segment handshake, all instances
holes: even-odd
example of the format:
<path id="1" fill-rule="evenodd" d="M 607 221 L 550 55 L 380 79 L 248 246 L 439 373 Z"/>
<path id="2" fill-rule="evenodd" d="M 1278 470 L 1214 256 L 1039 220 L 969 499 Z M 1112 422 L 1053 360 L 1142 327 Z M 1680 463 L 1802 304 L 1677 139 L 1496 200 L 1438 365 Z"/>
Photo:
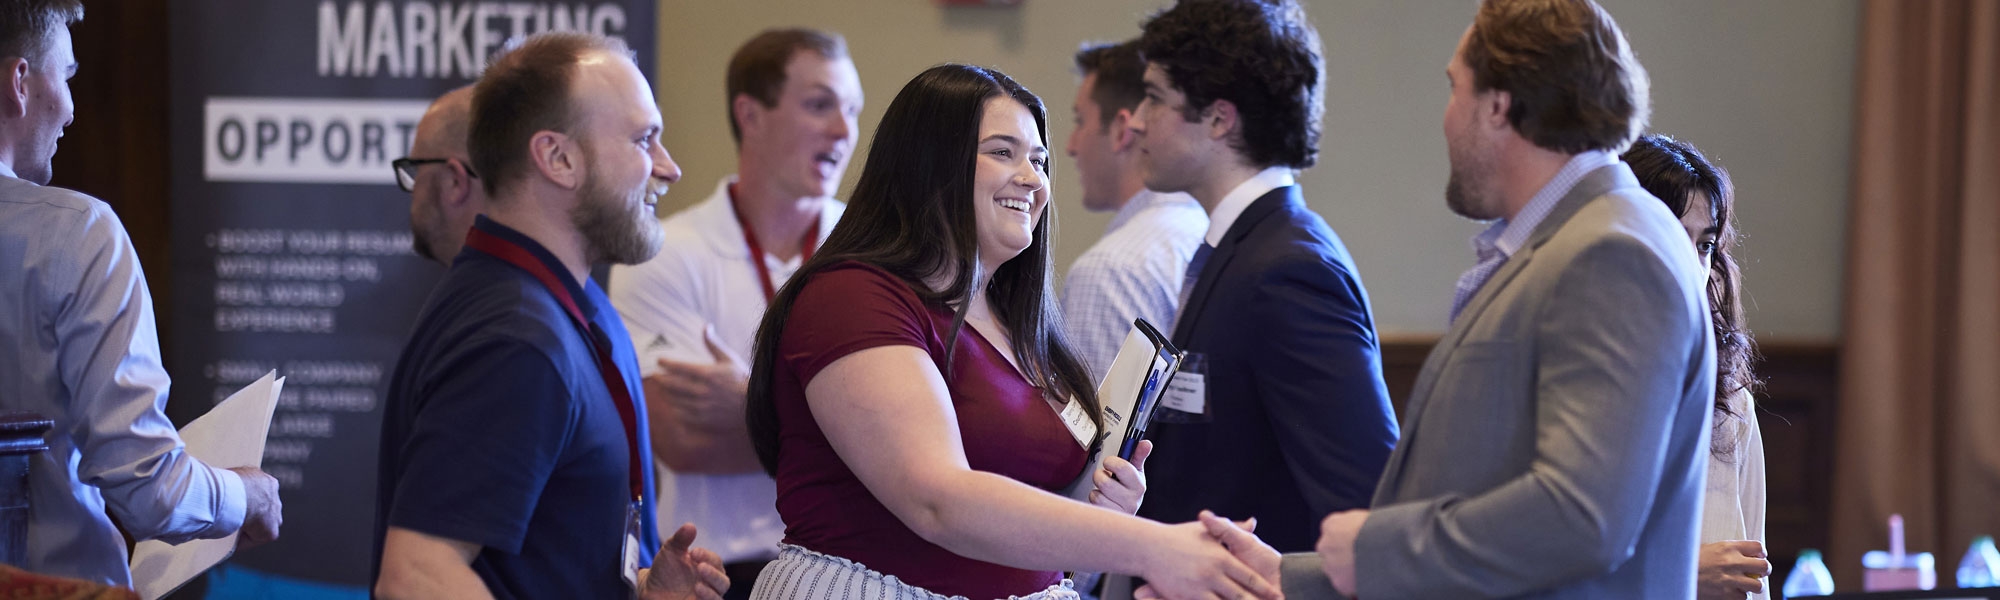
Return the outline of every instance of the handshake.
<path id="1" fill-rule="evenodd" d="M 1234 523 L 1207 511 L 1202 511 L 1197 522 L 1175 527 L 1199 527 L 1202 535 L 1225 550 L 1235 563 L 1255 574 L 1255 580 L 1233 577 L 1242 584 L 1238 593 L 1247 592 L 1259 598 L 1275 599 L 1282 598 L 1281 566 L 1283 561 L 1281 554 L 1254 535 L 1255 519 Z M 1330 515 L 1322 521 L 1321 536 L 1316 548 L 1319 569 L 1327 579 L 1310 578 L 1318 584 L 1304 584 L 1310 597 L 1351 597 L 1356 589 L 1354 545 L 1362 525 L 1368 518 L 1369 510 L 1347 510 Z M 1165 585 L 1163 581 L 1149 580 L 1147 585 L 1135 590 L 1134 597 L 1140 600 L 1216 597 L 1194 589 Z M 1208 593 L 1227 598 L 1241 597 L 1223 593 L 1211 588 Z"/>
<path id="2" fill-rule="evenodd" d="M 1254 535 L 1256 521 L 1231 522 L 1208 511 L 1201 511 L 1197 522 L 1173 526 L 1176 531 L 1185 530 L 1201 538 L 1200 544 L 1210 550 L 1210 555 L 1181 569 L 1166 578 L 1149 577 L 1147 584 L 1134 591 L 1134 598 L 1142 600 L 1193 598 L 1237 598 L 1246 592 L 1253 597 L 1271 600 L 1283 598 L 1279 587 L 1281 555 Z"/>
<path id="3" fill-rule="evenodd" d="M 1168 538 L 1140 544 L 1143 553 L 1141 573 L 1149 583 L 1134 592 L 1134 598 L 1176 600 L 1183 598 L 1238 598 L 1251 597 L 1275 600 L 1283 597 L 1279 585 L 1281 554 L 1254 535 L 1256 519 L 1234 523 L 1209 511 L 1201 511 L 1196 522 L 1165 526 Z M 1111 456 L 1094 476 L 1095 489 L 1089 497 L 1089 503 L 1126 514 L 1136 513 L 1147 490 L 1144 465 L 1153 448 L 1151 441 L 1139 441 L 1130 462 Z"/>

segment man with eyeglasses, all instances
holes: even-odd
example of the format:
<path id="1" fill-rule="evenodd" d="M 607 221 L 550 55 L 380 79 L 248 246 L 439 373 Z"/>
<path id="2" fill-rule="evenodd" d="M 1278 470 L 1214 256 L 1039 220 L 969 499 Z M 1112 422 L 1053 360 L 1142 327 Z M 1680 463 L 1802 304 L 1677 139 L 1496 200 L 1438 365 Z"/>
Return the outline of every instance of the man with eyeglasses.
<path id="1" fill-rule="evenodd" d="M 411 223 L 414 251 L 421 256 L 447 266 L 459 252 L 476 216 L 486 211 L 488 198 L 470 164 L 467 143 L 472 87 L 468 85 L 446 93 L 431 104 L 418 124 L 410 155 L 391 162 L 399 188 L 412 194 Z"/>

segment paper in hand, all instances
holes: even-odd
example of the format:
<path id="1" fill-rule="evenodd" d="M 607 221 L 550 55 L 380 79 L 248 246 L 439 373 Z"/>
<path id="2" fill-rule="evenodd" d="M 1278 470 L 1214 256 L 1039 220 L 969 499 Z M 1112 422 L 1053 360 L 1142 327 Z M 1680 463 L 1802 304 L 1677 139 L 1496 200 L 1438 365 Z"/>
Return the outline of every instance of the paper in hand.
<path id="1" fill-rule="evenodd" d="M 214 468 L 260 467 L 271 421 L 284 381 L 274 370 L 226 399 L 179 431 L 189 454 Z M 139 542 L 134 549 L 131 567 L 134 588 L 145 600 L 154 600 L 165 596 L 231 556 L 237 544 L 237 533 L 210 540 L 193 540 L 176 546 L 153 540 Z"/>
<path id="2" fill-rule="evenodd" d="M 1090 468 L 1064 490 L 1064 494 L 1074 499 L 1088 501 L 1090 492 L 1095 488 L 1092 476 L 1109 456 L 1129 458 L 1148 421 L 1161 393 L 1179 366 L 1180 352 L 1144 319 L 1137 319 L 1098 388 L 1098 397 L 1103 409 L 1105 425 L 1100 445 L 1090 459 Z"/>

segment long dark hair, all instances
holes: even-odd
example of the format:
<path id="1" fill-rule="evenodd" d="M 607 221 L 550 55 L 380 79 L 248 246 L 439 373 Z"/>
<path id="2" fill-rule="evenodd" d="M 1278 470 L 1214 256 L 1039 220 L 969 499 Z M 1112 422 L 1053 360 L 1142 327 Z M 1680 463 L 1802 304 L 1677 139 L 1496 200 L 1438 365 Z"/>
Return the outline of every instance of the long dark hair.
<path id="1" fill-rule="evenodd" d="M 1677 217 L 1685 216 L 1696 193 L 1706 198 L 1719 232 L 1711 257 L 1707 293 L 1716 347 L 1715 426 L 1719 431 L 1731 418 L 1750 419 L 1755 415 L 1738 414 L 1726 401 L 1734 394 L 1752 390 L 1758 383 L 1750 367 L 1755 355 L 1754 341 L 1744 323 L 1744 314 L 1740 299 L 1740 273 L 1733 255 L 1739 236 L 1733 217 L 1734 189 L 1727 171 L 1713 163 L 1693 145 L 1662 134 L 1648 134 L 1638 138 L 1622 157 L 1645 189 L 1666 203 Z M 1734 449 L 1727 436 L 1715 435 L 1711 451 L 1718 456 L 1729 456 Z"/>
<path id="2" fill-rule="evenodd" d="M 1015 358 L 1029 381 L 1050 394 L 1077 400 L 1102 429 L 1101 409 L 1084 366 L 1065 339 L 1053 285 L 1054 203 L 1047 203 L 1028 248 L 996 269 L 990 281 L 981 281 L 973 192 L 979 128 L 987 100 L 1004 96 L 1019 102 L 1033 114 L 1042 146 L 1047 146 L 1047 117 L 1041 100 L 1005 74 L 977 66 L 946 64 L 930 68 L 912 79 L 891 102 L 875 132 L 868 156 L 843 218 L 824 243 L 775 296 L 758 331 L 747 397 L 747 423 L 756 452 L 766 471 L 775 474 L 779 444 L 774 388 L 778 346 L 797 295 L 819 272 L 841 262 L 854 261 L 876 266 L 900 278 L 926 303 L 950 307 L 955 313 L 949 339 L 953 356 L 973 294 L 983 289 L 997 324 L 1007 332 Z M 933 291 L 925 282 L 949 276 L 949 285 Z"/>

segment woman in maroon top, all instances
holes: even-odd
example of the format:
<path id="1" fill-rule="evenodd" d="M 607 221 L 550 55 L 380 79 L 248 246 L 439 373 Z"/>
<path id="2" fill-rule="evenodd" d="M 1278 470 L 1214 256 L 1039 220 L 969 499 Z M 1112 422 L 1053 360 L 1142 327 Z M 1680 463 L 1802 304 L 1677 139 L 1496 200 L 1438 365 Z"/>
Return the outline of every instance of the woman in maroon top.
<path id="1" fill-rule="evenodd" d="M 934 598 L 949 595 L 985 600 L 1019 595 L 1064 596 L 1059 569 L 1144 575 L 1166 597 L 1276 597 L 1277 589 L 1235 559 L 1197 523 L 1166 525 L 1132 517 L 1144 490 L 1143 476 L 1130 462 L 1108 459 L 1089 505 L 1054 494 L 1086 469 L 1086 442 L 1104 425 L 1086 371 L 1064 342 L 1053 293 L 1046 118 L 1040 100 L 1002 73 L 974 66 L 941 64 L 912 79 L 887 108 L 845 216 L 826 242 L 777 295 L 760 329 L 749 393 L 749 427 L 761 461 L 776 479 L 787 547 L 757 581 L 752 598 Z"/>

